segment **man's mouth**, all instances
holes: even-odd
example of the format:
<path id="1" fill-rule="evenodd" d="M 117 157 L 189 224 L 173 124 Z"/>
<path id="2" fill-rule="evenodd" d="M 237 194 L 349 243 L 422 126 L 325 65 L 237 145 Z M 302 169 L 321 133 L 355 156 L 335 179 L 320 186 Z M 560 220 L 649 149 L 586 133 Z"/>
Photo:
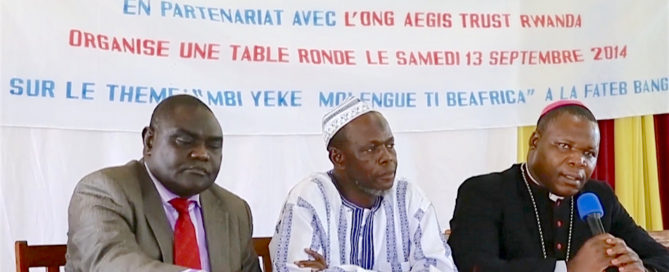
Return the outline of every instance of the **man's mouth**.
<path id="1" fill-rule="evenodd" d="M 379 175 L 379 179 L 386 180 L 394 181 L 395 176 L 395 172 L 394 171 L 392 172 L 385 173 L 380 176 Z"/>
<path id="2" fill-rule="evenodd" d="M 209 175 L 207 170 L 203 168 L 199 167 L 189 167 L 182 171 L 189 174 L 192 174 L 202 176 L 207 176 Z"/>
<path id="3" fill-rule="evenodd" d="M 567 181 L 567 183 L 570 185 L 577 187 L 582 183 L 584 179 L 582 175 L 578 174 L 573 174 L 565 173 L 560 175 Z"/>

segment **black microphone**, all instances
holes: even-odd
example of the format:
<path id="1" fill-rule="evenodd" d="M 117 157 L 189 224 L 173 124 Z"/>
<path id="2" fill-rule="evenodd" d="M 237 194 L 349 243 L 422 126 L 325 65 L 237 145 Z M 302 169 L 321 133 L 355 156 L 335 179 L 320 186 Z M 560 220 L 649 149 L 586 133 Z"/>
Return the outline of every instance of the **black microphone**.
<path id="1" fill-rule="evenodd" d="M 577 205 L 579 216 L 582 220 L 587 222 L 591 231 L 594 237 L 595 236 L 606 232 L 602 224 L 601 219 L 604 213 L 603 209 L 600 202 L 598 198 L 594 193 L 588 192 L 589 193 L 584 193 L 578 197 L 577 201 Z"/>

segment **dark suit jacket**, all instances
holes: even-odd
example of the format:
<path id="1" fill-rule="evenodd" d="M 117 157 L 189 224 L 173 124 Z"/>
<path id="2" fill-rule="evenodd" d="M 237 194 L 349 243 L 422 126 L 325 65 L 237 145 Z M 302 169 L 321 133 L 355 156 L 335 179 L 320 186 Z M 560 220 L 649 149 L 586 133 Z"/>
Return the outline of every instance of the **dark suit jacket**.
<path id="1" fill-rule="evenodd" d="M 173 233 L 163 209 L 160 197 L 146 170 L 143 162 L 134 160 L 123 166 L 103 169 L 90 174 L 82 179 L 75 188 L 68 211 L 68 235 L 66 271 L 182 271 L 186 268 L 173 265 Z M 252 219 L 249 207 L 245 201 L 215 184 L 200 194 L 200 198 L 209 256 L 211 271 L 260 271 L 258 259 L 252 244 Z"/>
<path id="2" fill-rule="evenodd" d="M 547 259 L 543 258 L 536 218 L 527 188 L 522 179 L 519 165 L 515 165 L 506 171 L 469 178 L 459 187 L 454 214 L 450 224 L 452 232 L 448 242 L 452 249 L 455 262 L 461 271 L 499 271 L 554 271 L 556 259 L 551 257 Z M 589 180 L 581 192 L 593 192 L 599 197 L 605 213 L 602 219 L 603 226 L 608 233 L 620 238 L 641 257 L 645 265 L 658 271 L 669 271 L 669 251 L 655 241 L 641 228 L 633 220 L 622 206 L 609 186 L 601 181 Z M 571 257 L 573 257 L 581 247 L 592 235 L 587 224 L 579 219 L 576 210 L 573 224 Z"/>

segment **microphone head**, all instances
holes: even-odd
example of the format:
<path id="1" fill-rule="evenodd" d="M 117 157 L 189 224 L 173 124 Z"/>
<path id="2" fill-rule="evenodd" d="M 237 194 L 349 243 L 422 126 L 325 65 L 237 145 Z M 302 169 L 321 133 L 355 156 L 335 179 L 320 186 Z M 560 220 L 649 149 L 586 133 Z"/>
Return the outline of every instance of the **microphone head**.
<path id="1" fill-rule="evenodd" d="M 585 221 L 588 216 L 594 214 L 600 219 L 604 212 L 600 202 L 598 198 L 594 193 L 588 192 L 589 193 L 584 193 L 579 196 L 577 200 L 577 207 L 580 218 Z"/>

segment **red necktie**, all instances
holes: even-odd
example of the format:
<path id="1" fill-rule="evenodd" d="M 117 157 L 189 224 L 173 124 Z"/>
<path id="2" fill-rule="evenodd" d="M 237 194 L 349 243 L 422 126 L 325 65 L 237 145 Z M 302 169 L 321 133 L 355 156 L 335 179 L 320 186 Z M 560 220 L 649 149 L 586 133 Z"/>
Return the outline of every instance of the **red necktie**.
<path id="1" fill-rule="evenodd" d="M 175 198 L 169 201 L 172 206 L 178 211 L 178 218 L 175 225 L 174 232 L 174 264 L 195 269 L 201 269 L 199 250 L 194 226 L 190 218 L 188 207 L 189 207 L 189 200 L 184 198 Z"/>

